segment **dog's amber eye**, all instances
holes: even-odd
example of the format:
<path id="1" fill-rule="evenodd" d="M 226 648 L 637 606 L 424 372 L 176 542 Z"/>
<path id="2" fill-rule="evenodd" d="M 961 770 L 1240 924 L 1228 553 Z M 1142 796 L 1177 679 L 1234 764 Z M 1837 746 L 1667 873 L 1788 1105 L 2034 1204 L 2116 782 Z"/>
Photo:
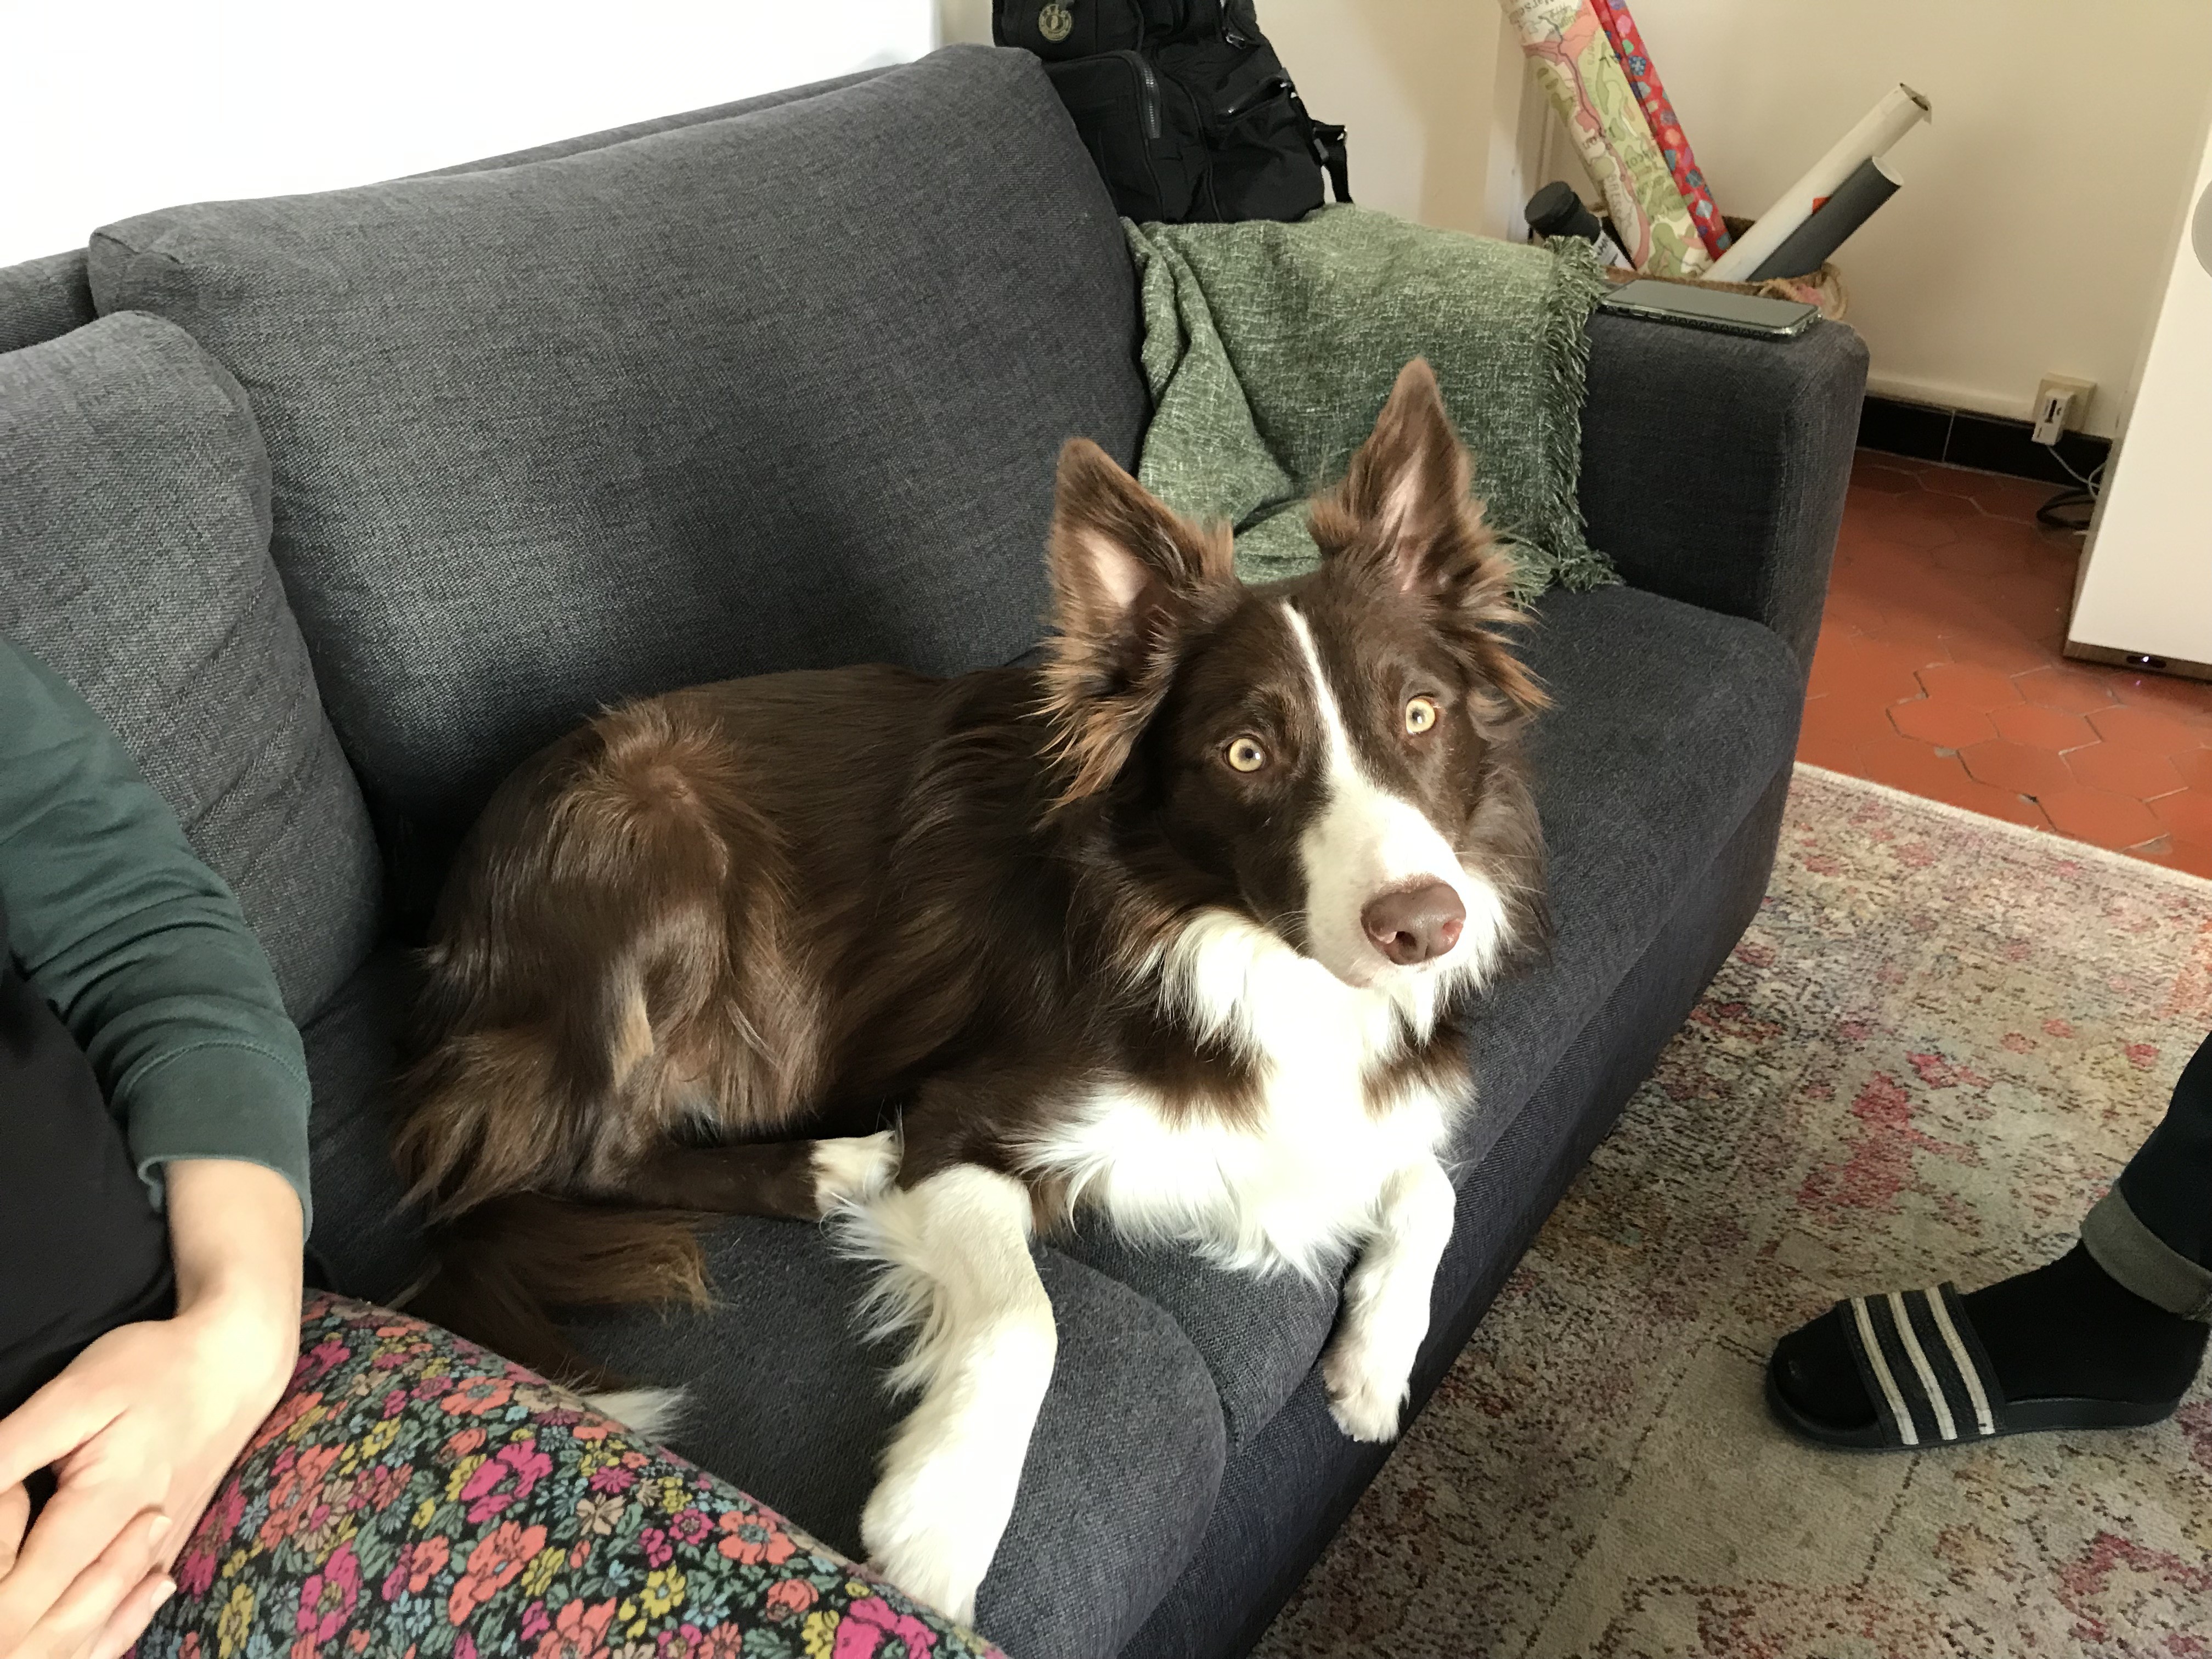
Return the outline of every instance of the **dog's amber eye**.
<path id="1" fill-rule="evenodd" d="M 1434 702 L 1425 696 L 1415 696 L 1407 702 L 1404 713 L 1405 728 L 1408 733 L 1419 734 L 1430 730 L 1438 720 L 1438 710 Z"/>
<path id="2" fill-rule="evenodd" d="M 1267 761 L 1266 751 L 1257 741 L 1249 736 L 1243 736 L 1235 739 L 1226 747 L 1225 757 L 1231 768 L 1242 773 L 1251 773 L 1259 769 Z"/>

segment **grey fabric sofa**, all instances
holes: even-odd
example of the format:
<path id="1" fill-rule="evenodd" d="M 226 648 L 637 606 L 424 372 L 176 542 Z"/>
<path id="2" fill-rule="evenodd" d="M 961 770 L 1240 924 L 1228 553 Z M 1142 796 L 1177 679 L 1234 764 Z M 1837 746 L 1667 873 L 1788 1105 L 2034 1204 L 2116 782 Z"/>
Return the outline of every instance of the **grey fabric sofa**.
<path id="1" fill-rule="evenodd" d="M 453 839 L 507 767 L 605 701 L 726 675 L 875 659 L 950 672 L 1016 657 L 1037 637 L 1053 454 L 1078 432 L 1133 463 L 1145 415 L 1131 274 L 1107 196 L 1041 73 L 1020 54 L 952 47 L 918 64 L 352 191 L 157 211 L 96 232 L 88 247 L 0 274 L 0 625 L 56 664 L 121 728 L 272 949 L 315 1079 L 316 1257 L 333 1288 L 386 1297 L 416 1272 L 421 1245 L 385 1156 L 386 1102 L 421 914 Z M 1477 1109 L 1456 1151 L 1461 1206 L 1415 1387 L 1425 1400 L 1543 1219 L 1759 904 L 1775 841 L 1863 381 L 1863 348 L 1840 325 L 1765 343 L 1601 316 L 1594 322 L 1581 495 L 1591 532 L 1628 585 L 1546 599 L 1526 653 L 1557 700 L 1534 742 L 1557 927 L 1549 960 L 1495 994 L 1477 1019 Z M 1019 1659 L 1233 1655 L 1251 1644 L 1387 1455 L 1337 1433 L 1315 1373 L 1334 1297 L 1088 1235 L 1039 1249 L 1063 1340 L 1012 1525 L 980 1598 L 979 1625 Z M 677 1447 L 847 1550 L 896 1407 L 850 1315 L 862 1278 L 807 1226 L 738 1220 L 712 1243 L 722 1305 L 707 1315 L 599 1316 L 579 1327 L 590 1346 L 634 1374 L 693 1389 Z"/>

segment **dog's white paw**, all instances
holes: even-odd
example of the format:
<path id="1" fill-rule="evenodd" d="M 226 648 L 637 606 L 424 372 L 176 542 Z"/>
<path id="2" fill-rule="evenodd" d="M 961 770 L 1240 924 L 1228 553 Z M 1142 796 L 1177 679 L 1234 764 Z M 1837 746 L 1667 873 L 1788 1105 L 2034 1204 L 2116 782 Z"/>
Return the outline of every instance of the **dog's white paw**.
<path id="1" fill-rule="evenodd" d="M 828 1139 L 816 1142 L 812 1159 L 817 1200 L 821 1214 L 829 1216 L 845 1204 L 864 1201 L 885 1188 L 897 1171 L 900 1154 L 898 1132 L 886 1129 L 866 1136 Z"/>
<path id="2" fill-rule="evenodd" d="M 1399 1432 L 1401 1410 L 1410 1391 L 1409 1367 L 1376 1364 L 1370 1349 L 1358 1341 L 1339 1340 L 1324 1356 L 1322 1368 L 1330 1413 L 1342 1431 L 1355 1442 L 1383 1443 L 1395 1439 Z"/>
<path id="3" fill-rule="evenodd" d="M 932 1515 L 918 1492 L 901 1489 L 902 1483 L 889 1479 L 878 1486 L 863 1510 L 860 1534 L 870 1565 L 908 1595 L 963 1626 L 973 1626 L 977 1590 L 997 1547 L 998 1537 L 964 1537 L 957 1515 Z"/>

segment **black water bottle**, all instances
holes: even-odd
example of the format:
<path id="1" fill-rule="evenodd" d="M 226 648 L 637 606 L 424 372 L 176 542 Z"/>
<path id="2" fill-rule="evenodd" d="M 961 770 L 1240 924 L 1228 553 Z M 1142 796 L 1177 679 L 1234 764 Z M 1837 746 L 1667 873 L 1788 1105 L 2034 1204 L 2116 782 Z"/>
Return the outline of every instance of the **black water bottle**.
<path id="1" fill-rule="evenodd" d="M 1556 180 L 1540 188 L 1528 201 L 1524 216 L 1532 231 L 1545 237 L 1573 236 L 1592 242 L 1604 262 L 1624 266 L 1630 264 L 1615 240 L 1607 234 L 1596 216 L 1567 183 Z"/>

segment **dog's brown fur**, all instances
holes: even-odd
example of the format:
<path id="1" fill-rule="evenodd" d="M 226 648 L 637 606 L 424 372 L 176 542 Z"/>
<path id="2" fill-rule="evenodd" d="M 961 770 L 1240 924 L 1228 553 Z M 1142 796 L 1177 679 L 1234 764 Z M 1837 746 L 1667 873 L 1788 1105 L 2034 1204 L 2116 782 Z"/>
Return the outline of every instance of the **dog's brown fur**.
<path id="1" fill-rule="evenodd" d="M 599 1378 L 546 1318 L 549 1306 L 703 1295 L 691 1220 L 702 1212 L 818 1215 L 808 1143 L 901 1124 L 903 1184 L 963 1161 L 1020 1175 L 1017 1152 L 1087 1079 L 1119 1074 L 1151 1087 L 1168 1111 L 1247 1116 L 1256 1108 L 1253 1058 L 1226 1037 L 1200 1035 L 1158 994 L 1160 954 L 1202 907 L 1230 907 L 1300 945 L 1298 900 L 1287 884 L 1310 778 L 1246 782 L 1218 764 L 1223 735 L 1247 719 L 1279 720 L 1295 748 L 1297 709 L 1267 690 L 1298 670 L 1261 601 L 1293 592 L 1324 636 L 1358 646 L 1330 671 L 1384 697 L 1413 673 L 1446 690 L 1454 714 L 1423 748 L 1362 733 L 1362 754 L 1498 878 L 1520 939 L 1540 933 L 1541 851 L 1517 738 L 1543 696 L 1497 632 L 1517 621 L 1506 568 L 1468 497 L 1468 467 L 1424 364 L 1412 366 L 1343 483 L 1311 509 L 1322 571 L 1258 593 L 1235 582 L 1228 530 L 1182 521 L 1083 440 L 1063 451 L 1049 553 L 1058 627 L 1047 664 L 935 681 L 886 666 L 774 676 L 689 689 L 615 710 L 539 753 L 502 786 L 465 843 L 439 909 L 398 1158 L 441 1231 L 442 1272 L 418 1305 L 524 1361 L 570 1377 Z M 1374 1110 L 1413 1085 L 1465 1075 L 1464 1042 L 1449 1020 L 1367 1079 Z"/>

